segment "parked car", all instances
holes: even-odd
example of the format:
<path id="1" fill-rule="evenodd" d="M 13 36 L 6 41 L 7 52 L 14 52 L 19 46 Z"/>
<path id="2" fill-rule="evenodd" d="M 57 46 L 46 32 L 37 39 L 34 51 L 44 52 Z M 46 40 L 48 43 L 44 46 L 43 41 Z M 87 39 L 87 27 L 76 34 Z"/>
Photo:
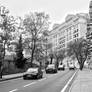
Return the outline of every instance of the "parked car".
<path id="1" fill-rule="evenodd" d="M 63 64 L 59 64 L 58 69 L 59 70 L 65 70 L 65 65 Z"/>
<path id="2" fill-rule="evenodd" d="M 49 64 L 46 69 L 46 73 L 57 73 L 57 67 L 56 69 L 55 64 Z"/>
<path id="3" fill-rule="evenodd" d="M 69 70 L 75 70 L 75 66 L 72 64 L 69 65 Z"/>
<path id="4" fill-rule="evenodd" d="M 33 67 L 31 68 L 30 68 L 24 73 L 23 78 L 24 79 L 32 79 L 33 77 L 33 79 L 37 78 L 38 79 L 43 77 L 43 73 L 41 69 L 42 68 L 36 67 L 35 68 Z"/>

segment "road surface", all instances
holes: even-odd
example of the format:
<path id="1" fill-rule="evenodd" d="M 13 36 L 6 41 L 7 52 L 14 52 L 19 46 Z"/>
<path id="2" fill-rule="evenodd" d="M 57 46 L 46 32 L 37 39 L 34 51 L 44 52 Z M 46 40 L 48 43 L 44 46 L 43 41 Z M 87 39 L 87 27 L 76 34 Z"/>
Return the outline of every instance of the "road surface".
<path id="1" fill-rule="evenodd" d="M 63 71 L 59 71 L 58 73 L 54 74 L 46 74 L 45 72 L 42 79 L 34 80 L 24 80 L 21 78 L 10 80 L 2 82 L 0 82 L 0 92 L 61 92 L 62 88 L 63 88 L 74 73 L 76 71 L 72 71 L 67 70 Z"/>

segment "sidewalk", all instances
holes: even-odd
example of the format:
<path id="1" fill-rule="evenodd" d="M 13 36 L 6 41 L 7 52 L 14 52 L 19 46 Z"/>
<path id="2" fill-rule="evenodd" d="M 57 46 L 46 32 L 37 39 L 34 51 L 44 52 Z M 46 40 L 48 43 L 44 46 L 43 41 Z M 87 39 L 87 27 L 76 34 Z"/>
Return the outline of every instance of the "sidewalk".
<path id="1" fill-rule="evenodd" d="M 23 73 L 19 73 L 17 74 L 13 74 L 2 76 L 2 79 L 0 79 L 0 83 L 2 81 L 4 81 L 12 79 L 19 78 L 23 76 Z"/>
<path id="2" fill-rule="evenodd" d="M 0 79 L 0 83 L 2 81 L 4 81 L 12 79 L 21 78 L 25 72 L 24 73 L 20 73 L 7 75 L 2 76 L 2 79 Z M 45 70 L 41 70 L 44 72 L 45 72 Z"/>
<path id="3" fill-rule="evenodd" d="M 85 69 L 82 71 L 79 70 L 78 74 L 70 89 L 69 92 L 92 92 L 92 70 L 86 69 Z"/>

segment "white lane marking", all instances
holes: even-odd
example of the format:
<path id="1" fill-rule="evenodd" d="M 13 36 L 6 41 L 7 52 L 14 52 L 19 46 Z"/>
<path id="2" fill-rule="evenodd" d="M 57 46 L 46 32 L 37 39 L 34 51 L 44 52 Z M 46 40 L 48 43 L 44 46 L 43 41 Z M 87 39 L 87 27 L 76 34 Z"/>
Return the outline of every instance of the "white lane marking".
<path id="1" fill-rule="evenodd" d="M 61 91 L 61 92 L 65 92 L 66 89 L 76 74 L 78 72 L 76 71 L 72 76 L 64 87 Z"/>
<path id="2" fill-rule="evenodd" d="M 8 92 L 13 92 L 18 90 L 19 89 L 15 89 Z"/>
<path id="3" fill-rule="evenodd" d="M 22 87 L 26 87 L 36 83 L 37 82 L 33 82 L 31 83 L 30 83 Z"/>
<path id="4" fill-rule="evenodd" d="M 44 78 L 37 81 L 42 81 L 46 79 L 47 78 Z"/>

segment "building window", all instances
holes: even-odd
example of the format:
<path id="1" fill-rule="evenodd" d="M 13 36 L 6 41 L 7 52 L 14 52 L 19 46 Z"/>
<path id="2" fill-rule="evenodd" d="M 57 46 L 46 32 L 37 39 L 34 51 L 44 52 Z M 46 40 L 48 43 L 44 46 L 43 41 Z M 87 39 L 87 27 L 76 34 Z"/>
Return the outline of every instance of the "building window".
<path id="1" fill-rule="evenodd" d="M 76 38 L 76 35 L 73 35 L 73 38 Z"/>
<path id="2" fill-rule="evenodd" d="M 76 31 L 75 29 L 73 33 L 76 33 Z"/>
<path id="3" fill-rule="evenodd" d="M 73 34 L 74 32 L 74 34 L 78 32 L 79 30 L 80 29 L 75 29 L 77 30 L 74 30 Z"/>
<path id="4" fill-rule="evenodd" d="M 73 35 L 73 38 L 75 38 L 79 36 L 78 32 L 77 34 Z"/>

